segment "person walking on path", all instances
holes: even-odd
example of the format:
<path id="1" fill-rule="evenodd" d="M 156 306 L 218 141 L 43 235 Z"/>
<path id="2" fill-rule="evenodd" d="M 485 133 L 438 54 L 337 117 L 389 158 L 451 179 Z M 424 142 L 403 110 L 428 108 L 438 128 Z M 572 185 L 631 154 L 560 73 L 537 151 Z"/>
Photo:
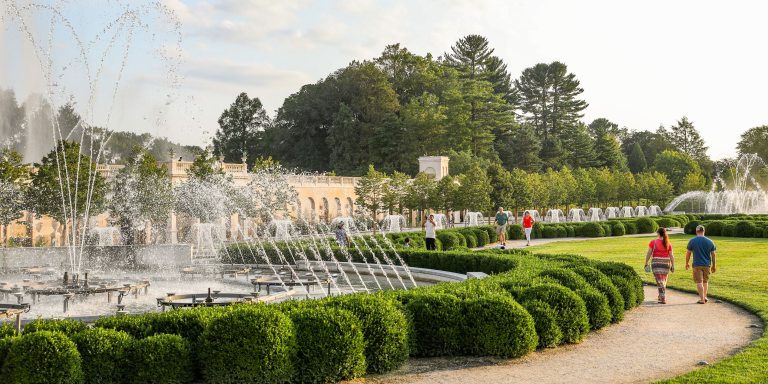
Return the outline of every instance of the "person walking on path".
<path id="1" fill-rule="evenodd" d="M 434 214 L 429 214 L 428 219 L 423 222 L 422 226 L 425 230 L 425 241 L 427 250 L 436 250 L 436 224 L 434 220 Z"/>
<path id="2" fill-rule="evenodd" d="M 707 298 L 709 275 L 716 272 L 716 247 L 713 241 L 705 236 L 705 226 L 699 225 L 696 229 L 696 236 L 689 241 L 687 246 L 686 261 L 686 271 L 690 268 L 689 261 L 693 253 L 693 279 L 697 286 L 697 290 L 700 299 L 697 303 L 704 304 L 708 302 Z"/>
<path id="3" fill-rule="evenodd" d="M 344 227 L 344 222 L 340 222 L 337 226 L 337 228 L 335 231 L 335 235 L 337 243 L 340 247 L 347 247 L 350 242 L 349 241 L 349 237 Z"/>
<path id="4" fill-rule="evenodd" d="M 524 213 L 523 222 L 523 226 L 527 242 L 526 246 L 530 246 L 531 235 L 533 226 L 535 222 L 534 218 L 533 217 L 527 209 Z"/>
<path id="5" fill-rule="evenodd" d="M 504 212 L 502 207 L 499 207 L 496 215 L 495 216 L 495 222 L 497 226 L 496 231 L 498 236 L 499 244 L 505 246 L 506 244 L 506 228 L 508 220 L 508 216 Z"/>
<path id="6" fill-rule="evenodd" d="M 653 272 L 658 289 L 658 302 L 662 304 L 666 304 L 666 289 L 668 274 L 674 271 L 674 259 L 671 244 L 665 227 L 660 227 L 657 232 L 658 238 L 653 240 L 649 243 L 649 247 L 645 261 L 645 270 Z M 649 259 L 651 262 L 649 267 Z"/>

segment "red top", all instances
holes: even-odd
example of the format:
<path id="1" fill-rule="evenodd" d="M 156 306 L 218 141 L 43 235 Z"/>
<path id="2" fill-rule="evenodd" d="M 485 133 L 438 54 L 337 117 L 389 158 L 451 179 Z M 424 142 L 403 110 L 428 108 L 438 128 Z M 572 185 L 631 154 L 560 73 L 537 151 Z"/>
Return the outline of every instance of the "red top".
<path id="1" fill-rule="evenodd" d="M 665 250 L 663 245 L 663 241 L 660 239 L 654 239 L 649 244 L 649 248 L 653 249 L 653 257 L 669 257 L 670 253 L 671 253 L 672 249 L 671 243 L 669 244 L 667 249 Z"/>
<path id="2" fill-rule="evenodd" d="M 526 228 L 531 228 L 533 225 L 533 218 L 530 214 L 529 216 L 525 216 L 523 219 L 523 227 Z"/>

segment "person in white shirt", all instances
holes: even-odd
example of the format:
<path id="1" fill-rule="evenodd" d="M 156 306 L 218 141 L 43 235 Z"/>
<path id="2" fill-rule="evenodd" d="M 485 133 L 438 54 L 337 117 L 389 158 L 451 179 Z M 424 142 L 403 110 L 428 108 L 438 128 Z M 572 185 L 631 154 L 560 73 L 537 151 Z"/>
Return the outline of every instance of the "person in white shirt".
<path id="1" fill-rule="evenodd" d="M 436 250 L 436 224 L 434 220 L 434 214 L 429 214 L 428 219 L 423 222 L 422 226 L 425 230 L 425 241 L 427 250 Z"/>

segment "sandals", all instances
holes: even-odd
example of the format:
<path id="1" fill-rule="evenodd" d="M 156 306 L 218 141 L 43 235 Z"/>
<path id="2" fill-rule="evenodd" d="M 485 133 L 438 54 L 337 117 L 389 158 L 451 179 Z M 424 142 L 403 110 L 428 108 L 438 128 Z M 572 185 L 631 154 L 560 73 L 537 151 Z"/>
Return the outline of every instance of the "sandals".
<path id="1" fill-rule="evenodd" d="M 699 300 L 698 302 L 697 300 L 697 304 L 706 304 L 707 302 L 708 301 L 703 301 Z"/>

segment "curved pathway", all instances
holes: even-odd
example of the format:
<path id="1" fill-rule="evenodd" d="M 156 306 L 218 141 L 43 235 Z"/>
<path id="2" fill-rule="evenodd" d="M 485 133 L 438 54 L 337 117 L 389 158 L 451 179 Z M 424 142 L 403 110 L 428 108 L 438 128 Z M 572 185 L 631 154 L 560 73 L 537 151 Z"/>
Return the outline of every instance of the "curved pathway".
<path id="1" fill-rule="evenodd" d="M 625 313 L 625 319 L 620 323 L 589 334 L 583 343 L 539 351 L 518 359 L 505 360 L 461 357 L 453 358 L 412 359 L 401 369 L 389 374 L 369 377 L 355 382 L 374 383 L 537 383 L 629 383 L 648 382 L 676 376 L 697 369 L 700 361 L 712 363 L 732 354 L 760 336 L 763 328 L 751 328 L 752 324 L 761 324 L 757 317 L 734 305 L 713 300 L 705 305 L 695 304 L 698 296 L 668 289 L 668 304 L 663 306 L 647 299 L 640 307 Z M 657 297 L 656 287 L 645 286 L 646 299 Z"/>

